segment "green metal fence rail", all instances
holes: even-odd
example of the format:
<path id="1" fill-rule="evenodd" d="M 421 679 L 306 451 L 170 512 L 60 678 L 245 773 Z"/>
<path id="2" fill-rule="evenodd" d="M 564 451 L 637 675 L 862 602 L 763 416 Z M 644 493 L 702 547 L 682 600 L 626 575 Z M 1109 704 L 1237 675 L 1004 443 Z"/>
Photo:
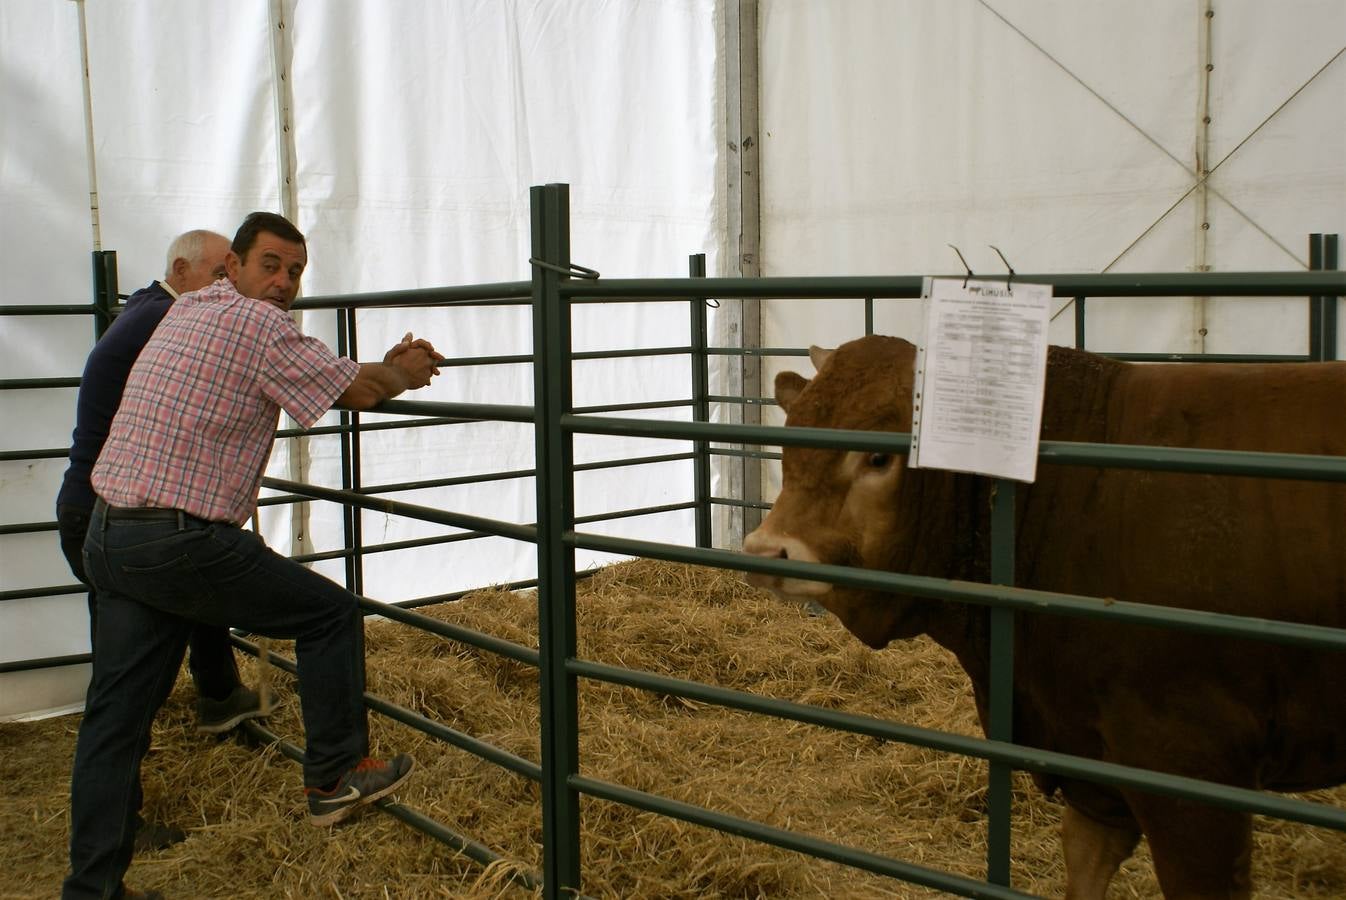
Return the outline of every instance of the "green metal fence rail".
<path id="1" fill-rule="evenodd" d="M 687 278 L 579 280 L 570 259 L 568 189 L 564 184 L 532 188 L 532 275 L 529 281 L 302 299 L 296 308 L 335 311 L 340 352 L 358 354 L 356 309 L 531 305 L 534 353 L 453 359 L 444 366 L 533 364 L 534 406 L 400 401 L 385 402 L 376 412 L 407 417 L 372 423 L 344 410 L 337 425 L 278 431 L 280 437 L 335 433 L 343 443 L 340 489 L 268 477 L 263 505 L 331 501 L 343 505 L 343 548 L 299 556 L 299 560 L 344 559 L 347 586 L 361 594 L 363 555 L 498 536 L 537 545 L 537 576 L 508 586 L 538 588 L 539 648 L 531 648 L 422 616 L 414 608 L 457 598 L 467 591 L 433 595 L 390 605 L 361 597 L 363 610 L 539 669 L 541 720 L 538 764 L 367 693 L 369 708 L 542 785 L 543 867 L 540 873 L 513 871 L 515 883 L 553 899 L 582 891 L 581 793 L 937 889 L 972 897 L 1024 897 L 1010 886 L 1009 774 L 1016 769 L 1082 777 L 1346 831 L 1345 809 L 1014 745 L 1008 741 L 1014 614 L 1019 611 L 1106 619 L 1346 652 L 1345 630 L 1013 588 L 1013 482 L 998 481 L 993 512 L 992 583 L 984 584 L 747 556 L 711 547 L 710 512 L 713 504 L 766 507 L 710 493 L 710 458 L 774 459 L 780 454 L 763 448 L 801 445 L 906 453 L 910 435 L 711 423 L 711 403 L 769 404 L 770 398 L 716 396 L 709 392 L 709 361 L 719 356 L 803 356 L 803 349 L 710 347 L 706 335 L 708 298 L 850 298 L 864 301 L 866 332 L 873 332 L 875 299 L 919 297 L 922 277 L 706 278 L 704 258 L 692 257 Z M 984 606 L 993 610 L 991 723 L 987 739 L 965 737 L 598 663 L 577 656 L 575 551 L 579 549 L 786 575 Z M 989 761 L 987 878 L 984 882 L 851 848 L 581 775 L 577 699 L 578 678 L 590 678 Z M 1302 296 L 1310 299 L 1310 353 L 1276 359 L 1330 358 L 1335 354 L 1336 298 L 1346 293 L 1346 274 L 1336 271 L 1336 236 L 1314 236 L 1310 271 L 1281 273 L 1183 273 L 1128 275 L 1015 275 L 1018 280 L 1051 283 L 1056 297 L 1075 298 L 1077 339 L 1083 343 L 1085 298 L 1200 296 Z M 453 425 L 486 420 L 532 424 L 535 438 L 535 468 L 370 486 L 362 479 L 360 435 L 368 431 Z M 1346 458 L 1047 442 L 1040 447 L 1042 462 L 1245 475 L 1340 483 L 1346 480 Z M 571 307 L 579 303 L 688 301 L 691 339 L 683 346 L 576 353 L 571 348 Z M 692 372 L 690 398 L 574 408 L 571 369 L 577 360 L 688 355 Z M 573 478 L 576 471 L 689 460 L 694 464 L 688 502 L 576 517 Z M 507 522 L 397 501 L 388 495 L 422 488 L 535 477 L 537 523 Z M 577 530 L 588 522 L 694 509 L 692 546 L 611 537 Z M 653 437 L 690 442 L 691 451 L 574 464 L 575 434 Z M 1 315 L 94 315 L 98 335 L 116 314 L 116 254 L 94 254 L 95 303 L 54 307 L 0 307 Z M 365 508 L 458 529 L 425 538 L 365 545 L 359 523 Z M 405 806 L 384 802 L 384 810 L 487 865 L 501 860 L 494 851 Z M 0 600 L 76 593 L 79 585 L 0 591 Z M 0 664 L 0 672 L 74 664 L 88 655 Z M 611 415 L 635 410 L 690 409 L 691 421 Z M 70 386 L 71 378 L 0 381 L 0 390 Z M 282 737 L 251 723 L 249 729 L 297 761 L 300 750 Z M 0 461 L 63 457 L 66 449 L 0 453 Z M 0 535 L 54 530 L 52 522 L 0 526 Z M 293 662 L 271 653 L 275 665 L 293 674 Z M 254 654 L 259 649 L 242 634 L 234 642 Z"/>
<path id="2" fill-rule="evenodd" d="M 1346 651 L 1346 631 L 1030 591 L 1013 588 L 1013 482 L 998 479 L 993 521 L 991 586 L 787 561 L 750 559 L 721 551 L 621 539 L 577 531 L 570 503 L 567 458 L 573 434 L 627 434 L 758 443 L 840 447 L 901 452 L 909 447 L 909 435 L 587 417 L 568 407 L 569 315 L 572 304 L 668 297 L 854 297 L 866 299 L 866 328 L 872 329 L 872 297 L 918 297 L 921 278 L 655 279 L 584 282 L 561 279 L 540 268 L 533 279 L 540 306 L 536 353 L 553 374 L 555 390 L 538 412 L 539 446 L 550 450 L 548 477 L 567 480 L 548 489 L 553 515 L 539 525 L 539 548 L 551 560 L 543 578 L 540 615 L 553 633 L 544 632 L 544 885 L 548 898 L 582 888 L 577 795 L 589 794 L 971 896 L 1013 896 L 1009 891 L 1009 772 L 1014 768 L 1065 773 L 1346 830 L 1346 811 L 1235 788 L 1008 745 L 1014 609 L 1101 617 Z M 828 711 L 789 709 L 791 705 L 581 660 L 575 656 L 573 567 L 555 562 L 570 559 L 577 548 L 794 576 L 992 606 L 992 692 L 988 741 L 854 722 Z M 783 715 L 980 757 L 990 761 L 987 883 L 953 885 L 891 861 L 876 870 L 874 858 L 855 850 L 826 846 L 707 810 L 580 776 L 573 736 L 575 679 L 583 675 L 776 715 Z M 1019 276 L 1021 280 L 1051 283 L 1056 297 L 1253 296 L 1336 296 L 1346 292 L 1346 278 L 1339 273 L 1298 272 L 1081 276 Z M 1043 446 L 1043 460 L 1058 463 L 1219 472 L 1346 482 L 1346 459 L 1056 443 Z M 563 184 L 533 189 L 534 255 L 556 272 L 568 268 L 568 191 Z"/>
<path id="3" fill-rule="evenodd" d="M 495 764 L 536 781 L 541 776 L 535 764 L 389 702 L 367 692 L 364 699 L 369 708 Z M 376 802 L 376 806 L 422 832 L 437 839 L 483 866 L 508 863 L 506 859 L 482 844 L 448 828 L 441 823 L 411 808 L 386 798 Z M 286 757 L 297 763 L 303 763 L 303 749 L 255 720 L 250 720 L 241 727 L 263 743 L 276 745 Z M 535 890 L 539 885 L 537 877 L 532 873 L 511 868 L 507 876 L 513 883 L 528 890 Z M 297 673 L 296 662 L 269 651 L 266 661 L 295 677 Z M 235 645 L 259 657 L 262 649 L 256 644 L 235 636 Z M 416 624 L 428 630 L 443 623 L 430 619 Z M 462 638 L 471 636 L 450 634 L 445 636 Z"/>
<path id="4" fill-rule="evenodd" d="M 371 423 L 361 421 L 358 413 L 341 409 L 339 425 L 277 430 L 277 438 L 337 434 L 342 442 L 341 489 L 327 488 L 274 478 L 263 479 L 267 490 L 289 492 L 260 499 L 259 506 L 326 501 L 342 504 L 344 546 L 338 550 L 305 554 L 296 560 L 344 559 L 346 586 L 359 594 L 363 588 L 362 560 L 365 554 L 460 542 L 493 535 L 536 544 L 536 526 L 469 516 L 387 499 L 386 494 L 431 487 L 531 478 L 538 474 L 535 468 L 380 485 L 362 484 L 360 438 L 365 432 L 489 421 L 534 423 L 533 406 L 391 401 L 380 406 L 378 413 L 406 414 L 409 418 Z M 336 311 L 338 352 L 359 358 L 356 309 L 420 306 L 471 307 L 533 304 L 531 281 L 331 297 L 309 297 L 296 302 L 296 309 Z M 538 667 L 540 652 L 412 613 L 415 607 L 455 600 L 468 590 L 416 598 L 391 606 L 362 597 L 365 614 L 375 614 Z M 635 350 L 620 349 L 576 354 L 585 360 L 680 355 L 699 359 L 702 375 L 689 400 L 615 404 L 586 408 L 593 413 L 705 406 L 705 359 L 694 352 L 705 344 L 704 303 L 693 304 L 690 339 L 686 345 Z M 410 712 L 373 695 L 365 695 L 369 708 L 512 771 L 541 782 L 543 767 Z M 96 340 L 118 314 L 115 253 L 106 251 L 94 255 L 95 302 L 87 305 L 0 307 L 0 315 L 94 315 Z M 464 530 L 426 538 L 366 545 L 361 532 L 360 511 L 365 508 Z M 500 861 L 497 855 L 418 812 L 396 804 L 381 804 L 388 812 L 485 864 Z M 673 462 L 692 461 L 708 494 L 708 456 L 696 448 L 691 451 L 602 460 L 572 466 L 570 471 L 590 471 Z M 579 522 L 596 522 L 699 508 L 694 496 L 687 501 L 637 509 L 617 509 L 579 518 Z M 0 674 L 89 663 L 90 653 L 0 663 Z M 0 601 L 83 593 L 82 584 L 17 589 L 0 592 Z M 0 391 L 78 387 L 79 378 L 0 380 Z M 442 367 L 533 364 L 532 353 L 447 360 Z M 5 451 L 0 461 L 65 458 L 69 448 Z M 56 531 L 55 521 L 0 525 L 0 535 Z M 530 872 L 514 872 L 510 878 L 528 889 L 539 883 Z M 235 645 L 255 654 L 258 648 L 243 635 L 234 634 Z M 540 585 L 537 578 L 520 580 L 502 587 L 516 590 Z M 281 749 L 296 760 L 300 751 L 292 744 L 281 740 Z M 271 654 L 278 667 L 293 673 L 293 663 Z M 254 733 L 267 739 L 279 739 L 255 725 Z M 545 383 L 545 369 L 535 379 Z M 707 527 L 702 540 L 710 542 Z"/>
<path id="5" fill-rule="evenodd" d="M 341 441 L 341 488 L 365 495 L 535 477 L 533 468 L 385 485 L 364 485 L 361 472 L 361 436 L 368 432 L 419 428 L 485 421 L 532 423 L 532 408 L 481 404 L 444 406 L 445 415 L 428 415 L 422 411 L 394 421 L 362 422 L 358 412 L 339 410 L 339 424 L 277 430 L 277 438 L 337 435 Z M 416 306 L 452 308 L 531 305 L 531 282 L 517 281 L 462 286 L 301 298 L 294 307 L 301 310 L 333 310 L 337 316 L 338 351 L 344 355 L 359 356 L 355 310 Z M 487 532 L 471 531 L 415 540 L 367 545 L 363 539 L 358 503 L 343 503 L 343 548 L 337 550 L 304 554 L 296 558 L 306 562 L 338 558 L 345 559 L 345 586 L 358 593 L 363 589 L 363 557 L 370 554 L 486 537 Z M 94 339 L 98 339 L 122 308 L 118 306 L 115 251 L 98 251 L 93 254 L 94 302 L 85 304 L 0 306 L 0 316 L 94 315 Z M 696 460 L 696 451 L 583 463 L 576 471 L 595 471 L 608 468 Z M 79 377 L 0 379 L 0 391 L 78 387 Z M 440 368 L 533 363 L 531 353 L 446 359 Z M 66 595 L 84 591 L 80 584 L 0 590 L 0 601 Z M 594 360 L 636 356 L 691 355 L 691 342 L 685 346 L 583 353 L 582 358 Z M 5 663 L 7 672 L 87 663 L 88 653 Z M 617 510 L 589 517 L 589 522 L 696 508 L 695 497 L 684 503 L 634 510 Z M 70 450 L 64 448 L 0 451 L 0 462 L 66 458 Z M 0 525 L 0 536 L 57 531 L 57 522 L 49 520 Z M 588 408 L 590 412 L 643 410 L 695 405 L 694 399 Z M 314 498 L 298 493 L 262 497 L 258 506 L 304 503 Z M 380 407 L 380 413 L 405 411 L 395 400 Z"/>

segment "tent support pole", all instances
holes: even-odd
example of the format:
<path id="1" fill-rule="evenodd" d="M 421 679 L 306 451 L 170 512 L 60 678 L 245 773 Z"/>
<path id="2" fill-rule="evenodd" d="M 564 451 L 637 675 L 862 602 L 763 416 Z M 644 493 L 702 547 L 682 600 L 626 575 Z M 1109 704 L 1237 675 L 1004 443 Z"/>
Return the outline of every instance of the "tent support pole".
<path id="1" fill-rule="evenodd" d="M 1213 0 L 1203 0 L 1201 7 L 1201 21 L 1198 28 L 1199 83 L 1196 128 L 1196 157 L 1195 176 L 1198 180 L 1195 190 L 1194 272 L 1211 272 L 1209 235 L 1211 226 L 1209 206 L 1209 178 L 1211 171 L 1211 85 L 1214 66 L 1212 23 L 1215 15 Z M 1189 344 L 1194 352 L 1203 353 L 1207 352 L 1207 338 L 1209 327 L 1209 296 L 1195 296 L 1195 326 Z"/>
<path id="2" fill-rule="evenodd" d="M 80 51 L 86 147 L 86 155 L 88 170 L 92 240 L 92 248 L 95 253 L 101 250 L 101 229 L 96 169 L 95 145 L 93 135 L 93 123 L 86 16 L 84 0 L 75 0 L 77 11 Z"/>
<path id="3" fill-rule="evenodd" d="M 759 62 L 758 0 L 727 0 L 725 7 L 725 37 L 727 138 L 731 156 L 726 167 L 728 214 L 727 218 L 729 271 L 745 277 L 760 276 Z M 725 358 L 728 362 L 726 393 L 746 398 L 738 409 L 728 409 L 725 420 L 760 425 L 761 409 L 757 399 L 762 396 L 761 357 L 753 352 Z M 728 344 L 750 350 L 761 347 L 761 304 L 756 298 L 727 303 L 719 310 L 722 324 L 718 330 Z M 760 459 L 746 456 L 725 463 L 726 493 L 752 504 L 761 502 L 762 486 Z M 715 520 L 719 531 L 714 546 L 740 548 L 745 535 L 760 524 L 761 510 L 752 506 L 730 506 Z"/>
<path id="4" fill-rule="evenodd" d="M 271 0 L 269 7 L 269 27 L 273 76 L 273 94 L 279 191 L 282 215 L 298 227 L 298 204 L 296 178 L 297 156 L 293 124 L 293 93 L 291 80 L 293 57 L 293 42 L 290 34 L 294 0 Z M 302 502 L 291 505 L 289 519 L 290 553 L 295 556 L 311 553 L 313 549 L 309 528 L 310 520 L 310 503 Z M 287 440 L 287 471 L 289 480 L 308 483 L 311 464 L 308 440 L 304 435 Z M 291 316 L 302 331 L 303 312 L 292 311 Z"/>

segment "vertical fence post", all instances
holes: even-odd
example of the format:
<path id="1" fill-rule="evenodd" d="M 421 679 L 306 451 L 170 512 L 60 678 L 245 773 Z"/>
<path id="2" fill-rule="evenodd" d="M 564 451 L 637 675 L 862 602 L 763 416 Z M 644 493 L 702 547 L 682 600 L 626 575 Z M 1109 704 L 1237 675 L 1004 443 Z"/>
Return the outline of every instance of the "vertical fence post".
<path id="1" fill-rule="evenodd" d="M 1074 298 L 1074 309 L 1075 349 L 1086 350 L 1086 297 L 1080 296 Z"/>
<path id="2" fill-rule="evenodd" d="M 1339 306 L 1340 298 L 1324 296 L 1323 301 L 1323 351 L 1325 360 L 1334 360 L 1338 358 L 1338 343 L 1337 339 Z M 1324 246 L 1323 269 L 1336 271 L 1339 267 L 1339 234 L 1324 234 Z"/>
<path id="3" fill-rule="evenodd" d="M 351 539 L 348 572 L 353 593 L 363 595 L 363 565 L 362 510 L 357 507 L 347 506 L 349 534 Z M 361 414 L 353 411 L 343 415 L 343 424 L 349 424 L 349 490 L 358 492 L 362 489 Z M 358 334 L 356 324 L 356 312 L 354 308 L 345 310 L 347 340 L 351 357 L 358 358 Z"/>
<path id="4" fill-rule="evenodd" d="M 1309 298 L 1309 355 L 1311 360 L 1320 361 L 1325 360 L 1323 342 L 1324 337 L 1323 318 L 1324 297 L 1315 295 Z M 1310 233 L 1309 238 L 1309 269 L 1315 271 L 1324 269 L 1323 254 L 1323 233 Z"/>
<path id="5" fill-rule="evenodd" d="M 990 611 L 990 662 L 989 739 L 999 741 L 1012 742 L 1014 613 L 1009 609 L 994 606 Z M 990 766 L 988 792 L 988 882 L 1010 886 L 1010 842 L 1011 768 L 1004 763 L 992 762 Z M 993 584 L 1013 586 L 1015 578 L 1015 482 L 1004 478 L 995 480 L 993 487 L 991 545 L 991 574 Z"/>
<path id="6" fill-rule="evenodd" d="M 94 250 L 92 254 L 93 281 L 94 331 L 95 341 L 100 339 L 112 323 L 112 307 L 118 303 L 118 279 L 116 259 L 116 251 L 106 250 Z"/>
<path id="7" fill-rule="evenodd" d="M 864 300 L 865 335 L 869 336 L 874 334 L 874 299 L 867 296 Z"/>
<path id="8" fill-rule="evenodd" d="M 342 509 L 345 585 L 348 590 L 358 593 L 355 554 L 359 509 L 349 504 L 342 503 Z M 339 413 L 342 490 L 353 491 L 354 481 L 352 459 L 352 413 L 343 409 Z M 355 354 L 350 345 L 349 333 L 353 330 L 353 309 L 337 309 L 337 341 L 338 355 L 355 358 Z"/>
<path id="9" fill-rule="evenodd" d="M 695 297 L 690 301 L 691 323 L 691 361 L 693 421 L 709 422 L 709 356 L 708 351 L 706 297 Z M 711 486 L 709 440 L 693 441 L 694 457 L 695 539 L 697 548 L 708 548 L 712 547 L 712 529 Z M 689 276 L 693 278 L 705 278 L 705 254 L 693 254 L 689 259 Z"/>
<path id="10" fill-rule="evenodd" d="M 568 302 L 560 294 L 561 270 L 570 264 L 568 184 L 531 187 L 532 277 L 534 348 L 535 455 L 538 537 L 538 608 L 540 639 L 540 681 L 544 896 L 550 900 L 580 891 L 579 798 L 568 779 L 578 773 L 578 723 L 576 678 L 565 669 L 576 650 L 574 548 L 563 539 L 574 529 L 573 476 L 573 440 L 561 427 L 561 417 L 572 410 L 571 326 Z"/>
<path id="11" fill-rule="evenodd" d="M 1309 354 L 1312 360 L 1322 361 L 1335 360 L 1337 355 L 1337 308 L 1338 298 L 1326 296 L 1312 296 L 1309 302 Z M 1314 270 L 1335 270 L 1338 266 L 1338 234 L 1311 233 L 1309 237 L 1309 269 Z"/>

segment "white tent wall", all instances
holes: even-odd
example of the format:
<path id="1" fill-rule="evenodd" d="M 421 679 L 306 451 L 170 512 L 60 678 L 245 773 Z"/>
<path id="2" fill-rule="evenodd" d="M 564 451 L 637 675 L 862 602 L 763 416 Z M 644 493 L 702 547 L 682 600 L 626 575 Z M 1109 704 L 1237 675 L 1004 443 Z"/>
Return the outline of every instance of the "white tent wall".
<path id="1" fill-rule="evenodd" d="M 572 259 L 611 275 L 684 275 L 688 253 L 705 251 L 710 275 L 738 271 L 726 258 L 726 98 L 723 19 L 736 0 L 504 0 L 500 3 L 88 0 L 89 67 L 103 247 L 116 250 L 124 292 L 159 276 L 168 239 L 191 226 L 231 232 L 247 211 L 283 206 L 272 51 L 277 12 L 286 20 L 297 221 L 310 237 L 309 296 L 529 278 L 528 186 L 556 180 L 571 183 Z M 955 273 L 954 243 L 978 272 L 1003 271 L 989 244 L 999 246 L 1020 273 L 1303 268 L 1307 233 L 1346 231 L 1346 7 L 1335 0 L 1146 0 L 1129 4 L 1024 0 L 757 0 L 760 83 L 761 271 L 765 275 Z M 89 298 L 90 215 L 76 4 L 67 0 L 6 0 L 0 7 L 0 282 L 8 303 L 73 303 Z M 1200 300 L 1096 302 L 1088 306 L 1089 347 L 1108 350 L 1302 351 L 1305 331 L 1302 299 L 1203 304 Z M 365 485 L 530 468 L 533 438 L 525 426 L 485 423 L 364 436 Z M 532 552 L 495 538 L 366 557 L 366 594 L 392 601 L 532 575 Z M 528 312 L 518 309 L 370 310 L 358 314 L 360 357 L 371 360 L 409 329 L 453 357 L 529 352 Z M 87 317 L 0 319 L 0 378 L 76 376 L 92 341 Z M 82 595 L 0 603 L 0 662 L 87 650 Z M 582 350 L 682 344 L 689 318 L 685 303 L 579 307 L 574 342 Z M 578 365 L 575 402 L 582 405 L 687 397 L 687 361 L 657 359 Z M 581 473 L 576 501 L 580 514 L 687 499 L 688 465 L 669 464 L 638 471 Z M 63 447 L 70 437 L 74 390 L 1 391 L 0 449 Z M 764 302 L 763 345 L 836 344 L 864 329 L 860 303 Z M 0 525 L 49 520 L 63 460 L 0 462 Z M 533 483 L 523 481 L 396 493 L 397 499 L 518 521 L 533 519 Z M 530 404 L 529 366 L 449 369 L 415 398 Z M 53 533 L 0 537 L 0 592 L 71 582 Z M 86 674 L 62 669 L 0 676 L 0 716 L 79 704 Z M 686 449 L 685 443 L 589 437 L 576 441 L 579 461 Z M 293 455 L 308 481 L 339 485 L 337 439 L 320 436 Z M 689 540 L 689 513 L 591 526 L 641 537 Z M 304 538 L 313 550 L 332 550 L 342 541 L 337 507 L 314 502 Z M 365 512 L 367 542 L 437 534 L 438 527 Z M 911 336 L 919 314 L 914 302 L 880 301 L 876 329 Z M 282 507 L 265 513 L 262 530 L 279 550 L 294 546 Z M 333 341 L 335 315 L 305 312 L 304 329 Z M 282 441 L 269 471 L 288 476 L 292 441 Z M 1199 189 L 1197 148 L 1208 145 L 1209 182 Z M 1070 312 L 1056 320 L 1053 340 L 1070 342 Z M 340 578 L 339 561 L 316 566 Z"/>
<path id="2" fill-rule="evenodd" d="M 763 275 L 878 274 L 962 274 L 954 244 L 975 272 L 1005 274 L 994 244 L 1020 273 L 1306 269 L 1309 232 L 1346 232 L 1346 4 L 1327 0 L 1126 3 L 1023 0 L 873 0 L 824 5 L 801 0 L 762 0 L 760 16 Z M 1296 300 L 1101 300 L 1087 304 L 1087 347 L 1103 351 L 1304 353 L 1307 349 L 1307 302 Z M 863 307 L 858 301 L 763 302 L 763 346 L 831 346 L 864 333 Z M 875 330 L 913 338 L 920 323 L 918 301 L 877 301 Z M 1073 312 L 1065 309 L 1052 326 L 1052 342 L 1073 344 Z M 766 390 L 779 369 L 813 370 L 805 360 L 776 360 L 763 367 Z M 1203 123 L 1209 125 L 1206 187 L 1196 189 Z M 776 468 L 765 466 L 763 495 L 775 497 Z M 1203 76 L 1209 77 L 1209 109 L 1203 105 Z M 783 420 L 774 408 L 764 421 Z"/>
<path id="3" fill-rule="evenodd" d="M 6 303 L 83 302 L 90 296 L 88 253 L 90 238 L 80 66 L 74 5 L 68 3 L 30 3 L 22 6 L 0 5 L 0 233 L 0 286 Z M 0 319 L 0 378 L 69 376 L 82 365 L 83 350 L 91 341 L 92 327 L 86 318 L 49 317 Z M 85 611 L 83 596 L 8 601 L 0 606 L 0 660 L 62 655 L 88 639 L 71 625 Z M 58 389 L 41 392 L 0 392 L 0 450 L 65 446 L 73 419 L 74 390 Z M 64 460 L 0 461 L 0 522 L 48 520 Z M 35 584 L 69 584 L 72 580 L 52 534 L 0 536 L 0 590 Z M 0 676 L 0 712 L 61 707 L 77 701 L 69 682 L 88 678 L 86 666 L 81 672 L 45 670 Z M 40 48 L 33 35 L 67 35 Z"/>
<path id="4" fill-rule="evenodd" d="M 529 278 L 529 185 L 562 180 L 571 183 L 572 259 L 612 275 L 685 275 L 688 252 L 705 251 L 712 266 L 718 258 L 717 203 L 716 23 L 713 3 L 529 3 L 393 6 L 354 3 L 337 16 L 326 7 L 296 5 L 294 87 L 302 225 L 307 225 L 314 267 L 305 288 L 315 294 Z M 532 467 L 532 431 L 513 424 L 483 424 L 382 434 L 365 438 L 365 484 L 396 482 Z M 366 557 L 367 592 L 389 601 L 532 576 L 533 554 L 511 541 L 491 540 Z M 361 350 L 367 359 L 412 329 L 450 357 L 530 353 L 531 317 L 524 308 L 368 312 L 357 316 Z M 690 327 L 687 304 L 626 304 L 576 310 L 576 350 L 666 346 Z M 691 387 L 685 359 L 587 363 L 576 368 L 575 402 L 580 405 L 686 397 Z M 635 478 L 617 469 L 577 480 L 579 513 L 667 504 L 690 497 L 690 468 L 665 466 Z M 526 480 L 398 493 L 398 499 L 496 518 L 533 521 L 534 485 Z M 415 399 L 531 404 L 532 372 L 527 365 L 449 370 Z M 670 452 L 668 442 L 597 439 L 578 441 L 577 461 Z M 624 520 L 622 528 L 645 537 L 686 540 L 692 518 L 685 513 Z M 365 512 L 364 527 L 379 540 L 397 540 L 443 530 Z M 318 550 L 341 545 L 336 512 L 316 510 L 312 529 Z M 339 483 L 335 440 L 309 473 L 314 483 Z M 319 566 L 335 576 L 341 563 Z"/>
<path id="5" fill-rule="evenodd" d="M 298 220 L 309 241 L 308 296 L 529 279 L 529 186 L 554 180 L 571 183 L 572 259 L 611 276 L 685 275 L 689 253 L 703 252 L 713 273 L 722 252 L 722 141 L 718 9 L 713 0 L 632 3 L 519 1 L 498 3 L 222 2 L 183 4 L 159 0 L 92 1 L 85 5 L 103 248 L 116 249 L 123 293 L 161 276 L 168 240 L 192 226 L 232 233 L 247 211 L 282 208 L 272 57 L 273 13 L 286 21 Z M 3 212 L 0 276 L 9 303 L 81 303 L 89 297 L 90 216 L 76 3 L 52 0 L 7 0 L 0 8 L 0 102 L 5 112 L 0 177 Z M 531 468 L 532 428 L 480 423 L 365 435 L 363 479 L 365 485 Z M 393 601 L 534 576 L 533 549 L 500 538 L 365 557 L 365 594 Z M 531 322 L 527 308 L 363 311 L 358 315 L 359 358 L 376 359 L 409 329 L 452 357 L 531 353 Z M 0 319 L 0 378 L 78 376 L 93 336 L 87 317 Z M 83 595 L 0 603 L 0 662 L 76 653 L 89 649 Z M 686 345 L 691 314 L 685 303 L 580 307 L 574 317 L 577 350 Z M 576 370 L 575 401 L 579 405 L 687 398 L 691 382 L 687 361 L 657 358 L 581 364 Z M 690 464 L 584 473 L 576 479 L 580 515 L 690 500 Z M 75 390 L 4 391 L 3 449 L 68 446 Z M 397 493 L 395 498 L 505 520 L 533 521 L 533 481 L 520 480 Z M 0 462 L 0 524 L 49 521 L 64 461 Z M 449 369 L 413 399 L 532 404 L 530 366 Z M 0 675 L 0 718 L 78 707 L 88 672 L 66 668 Z M 53 532 L 0 537 L 0 591 L 71 583 Z M 687 443 L 596 438 L 577 441 L 577 461 L 683 451 Z M 621 519 L 613 526 L 628 536 L 691 543 L 691 513 Z M 305 438 L 305 480 L 340 487 L 338 441 Z M 340 514 L 333 504 L 313 503 L 306 539 L 319 552 L 342 546 Z M 365 513 L 367 543 L 443 532 L 438 526 Z M 284 508 L 266 508 L 262 532 L 283 553 L 293 546 Z M 302 327 L 334 344 L 336 314 L 310 310 Z M 291 440 L 279 442 L 268 473 L 287 478 Z M 341 579 L 340 561 L 315 566 Z"/>

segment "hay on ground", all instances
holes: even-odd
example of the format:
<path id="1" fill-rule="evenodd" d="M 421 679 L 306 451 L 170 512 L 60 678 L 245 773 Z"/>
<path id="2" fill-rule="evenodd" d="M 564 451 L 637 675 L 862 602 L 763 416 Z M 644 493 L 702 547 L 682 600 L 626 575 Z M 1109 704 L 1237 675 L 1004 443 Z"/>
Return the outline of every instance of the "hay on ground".
<path id="1" fill-rule="evenodd" d="M 185 672 L 155 725 L 154 747 L 145 764 L 146 818 L 184 826 L 190 837 L 176 847 L 136 857 L 127 882 L 177 898 L 482 898 L 528 896 L 508 876 L 541 868 L 540 794 L 536 784 L 376 715 L 370 719 L 375 754 L 411 751 L 419 768 L 398 799 L 498 852 L 505 860 L 486 869 L 387 815 L 374 812 L 332 830 L 307 825 L 297 766 L 272 747 L 251 746 L 244 738 L 211 739 L 194 732 L 194 692 Z M 579 688 L 583 774 L 934 868 L 980 878 L 985 870 L 986 765 L 979 761 L 587 680 Z M 979 734 L 967 679 L 947 652 L 927 640 L 906 641 L 877 654 L 861 646 L 831 617 L 815 618 L 743 585 L 733 573 L 639 560 L 609 567 L 581 583 L 577 609 L 580 655 L 587 659 L 963 734 Z M 928 890 L 588 797 L 582 799 L 584 891 L 605 898 L 931 897 Z M 527 666 L 391 622 L 367 625 L 369 689 L 382 696 L 533 761 L 538 760 L 537 674 Z M 66 866 L 68 777 L 78 719 L 69 718 L 0 725 L 0 771 L 7 814 L 0 818 L 0 847 L 8 860 L 0 898 L 53 897 Z M 1346 834 L 1257 819 L 1254 871 L 1261 898 L 1346 897 Z M 1059 897 L 1065 884 L 1058 837 L 1060 807 L 1017 774 L 1014 783 L 1013 884 L 1029 892 Z M 530 594 L 483 591 L 423 613 L 536 647 L 536 599 Z M 1158 897 L 1144 844 L 1114 882 L 1112 897 Z M 303 744 L 293 679 L 279 673 L 272 686 L 281 706 L 270 722 L 277 733 Z M 1307 796 L 1346 807 L 1346 789 Z M 256 663 L 246 662 L 245 679 L 258 681 Z"/>

